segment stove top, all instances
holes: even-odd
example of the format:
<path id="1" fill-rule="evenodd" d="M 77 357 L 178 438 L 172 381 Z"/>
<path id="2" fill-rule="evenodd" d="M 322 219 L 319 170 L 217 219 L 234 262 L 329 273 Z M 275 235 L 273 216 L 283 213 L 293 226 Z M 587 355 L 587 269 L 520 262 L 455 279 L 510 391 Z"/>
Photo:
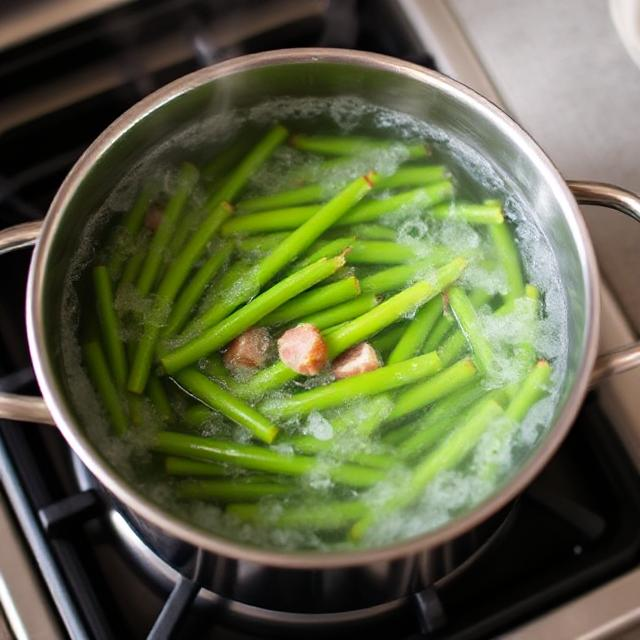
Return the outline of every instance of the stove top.
<path id="1" fill-rule="evenodd" d="M 433 67 L 433 59 L 412 35 L 396 2 L 290 0 L 226 3 L 213 0 L 144 1 L 120 3 L 0 52 L 0 78 L 5 96 L 0 121 L 0 227 L 42 217 L 61 180 L 85 147 L 118 115 L 153 89 L 198 67 L 242 53 L 296 46 L 336 46 L 378 51 Z M 354 627 L 334 624 L 329 628 L 302 619 L 298 625 L 242 619 L 224 600 L 198 597 L 199 586 L 180 577 L 155 581 L 135 563 L 116 534 L 117 521 L 94 491 L 78 486 L 72 455 L 59 433 L 49 427 L 0 422 L 0 474 L 3 490 L 0 524 L 4 533 L 0 569 L 10 588 L 0 586 L 5 625 L 24 637 L 123 638 L 193 638 L 238 639 L 353 635 Z M 371 638 L 488 638 L 508 632 L 638 566 L 640 555 L 640 489 L 637 472 L 594 396 L 590 396 L 564 445 L 539 477 L 511 507 L 502 526 L 468 565 L 409 601 L 387 618 L 358 622 Z M 2 257 L 5 275 L 0 296 L 0 389 L 37 394 L 27 352 L 23 308 L 29 252 L 22 251 Z M 24 561 L 19 573 L 41 596 L 38 602 L 11 588 L 11 570 Z M 33 629 L 47 617 L 48 632 Z"/>

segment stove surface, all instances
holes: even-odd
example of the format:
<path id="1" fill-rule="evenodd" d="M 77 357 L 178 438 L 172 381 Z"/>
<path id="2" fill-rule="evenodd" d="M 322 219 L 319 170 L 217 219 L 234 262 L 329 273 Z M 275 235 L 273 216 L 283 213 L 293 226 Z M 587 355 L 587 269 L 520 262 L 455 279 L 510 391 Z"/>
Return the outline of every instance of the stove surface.
<path id="1" fill-rule="evenodd" d="M 294 46 L 336 46 L 378 51 L 430 66 L 434 60 L 408 27 L 397 2 L 307 1 L 237 2 L 232 6 L 213 0 L 145 1 L 119 4 L 0 51 L 0 75 L 5 97 L 0 115 L 0 227 L 41 218 L 65 174 L 84 149 L 119 114 L 153 89 L 198 67 L 242 53 Z M 361 624 L 371 638 L 489 638 L 507 632 L 639 566 L 640 489 L 636 471 L 603 412 L 596 396 L 589 397 L 569 437 L 541 475 L 511 507 L 503 526 L 471 564 L 405 604 L 390 618 Z M 78 487 L 69 449 L 57 431 L 45 426 L 0 423 L 0 470 L 7 517 L 0 524 L 17 549 L 0 556 L 5 580 L 20 558 L 31 569 L 29 598 L 22 588 L 0 590 L 0 599 L 9 627 L 43 619 L 48 625 L 43 637 L 106 638 L 193 638 L 237 639 L 353 635 L 352 627 L 280 626 L 234 618 L 224 601 L 197 601 L 198 585 L 178 579 L 172 585 L 154 583 L 121 546 L 113 528 L 113 518 L 95 492 Z M 23 310 L 29 251 L 2 256 L 5 277 L 0 295 L 0 389 L 37 394 L 27 352 Z"/>

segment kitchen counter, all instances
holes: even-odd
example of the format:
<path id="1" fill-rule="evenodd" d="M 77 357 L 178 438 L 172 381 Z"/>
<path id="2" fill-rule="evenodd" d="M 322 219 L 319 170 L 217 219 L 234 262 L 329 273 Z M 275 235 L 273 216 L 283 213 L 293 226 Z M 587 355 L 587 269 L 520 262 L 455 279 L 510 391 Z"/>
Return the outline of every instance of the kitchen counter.
<path id="1" fill-rule="evenodd" d="M 528 130 L 555 162 L 565 177 L 573 179 L 607 181 L 640 192 L 640 70 L 626 51 L 610 17 L 608 2 L 601 0 L 539 0 L 532 2 L 525 0 L 449 0 L 449 4 L 507 110 Z M 640 333 L 640 226 L 620 214 L 593 207 L 582 207 L 591 231 L 602 274 L 637 333 Z"/>

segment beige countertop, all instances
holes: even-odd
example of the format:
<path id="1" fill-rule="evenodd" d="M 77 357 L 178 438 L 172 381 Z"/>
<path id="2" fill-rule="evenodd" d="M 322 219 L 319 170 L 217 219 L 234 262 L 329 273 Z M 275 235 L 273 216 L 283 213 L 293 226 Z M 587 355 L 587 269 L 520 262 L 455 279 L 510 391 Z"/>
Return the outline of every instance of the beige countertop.
<path id="1" fill-rule="evenodd" d="M 624 47 L 610 16 L 608 3 L 604 0 L 481 0 L 449 0 L 449 4 L 508 110 L 536 139 L 555 162 L 565 177 L 573 179 L 607 181 L 640 192 L 640 71 Z M 593 207 L 584 207 L 583 211 L 591 231 L 602 274 L 636 331 L 640 332 L 640 226 L 620 214 Z"/>

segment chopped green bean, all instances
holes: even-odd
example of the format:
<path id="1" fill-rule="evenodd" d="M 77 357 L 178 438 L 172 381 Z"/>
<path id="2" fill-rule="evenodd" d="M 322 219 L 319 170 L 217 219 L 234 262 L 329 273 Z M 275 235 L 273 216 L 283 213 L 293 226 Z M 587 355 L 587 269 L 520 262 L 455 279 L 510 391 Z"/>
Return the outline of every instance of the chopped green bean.
<path id="1" fill-rule="evenodd" d="M 508 291 L 505 297 L 506 303 L 512 303 L 517 298 L 523 295 L 524 291 L 524 282 L 518 252 L 514 238 L 509 228 L 505 223 L 501 225 L 491 225 L 489 228 L 496 252 L 497 256 L 501 263 L 506 277 Z"/>
<path id="2" fill-rule="evenodd" d="M 391 364 L 404 361 L 420 353 L 423 344 L 428 334 L 442 312 L 442 300 L 441 296 L 436 296 L 420 309 L 416 313 L 415 318 L 410 321 L 401 337 L 389 357 L 386 363 Z"/>
<path id="3" fill-rule="evenodd" d="M 413 187 L 422 186 L 429 183 L 441 181 L 449 177 L 449 173 L 445 166 L 441 165 L 427 165 L 415 166 L 400 167 L 394 174 L 382 178 L 376 186 L 376 190 L 391 189 L 406 187 Z"/>
<path id="4" fill-rule="evenodd" d="M 106 266 L 98 266 L 93 269 L 93 280 L 96 299 L 97 314 L 107 359 L 117 387 L 123 388 L 126 383 L 127 367 L 125 348 L 120 336 L 120 324 L 116 314 L 110 276 Z"/>
<path id="5" fill-rule="evenodd" d="M 440 204 L 428 210 L 429 215 L 437 219 L 460 219 L 472 224 L 501 225 L 504 221 L 501 203 L 496 201 L 488 201 L 481 204 L 456 201 Z"/>
<path id="6" fill-rule="evenodd" d="M 164 462 L 164 469 L 167 474 L 174 476 L 210 476 L 215 477 L 232 475 L 232 471 L 230 467 L 220 463 L 196 461 L 191 459 L 172 456 L 167 456 Z"/>
<path id="7" fill-rule="evenodd" d="M 406 385 L 436 373 L 442 367 L 436 353 L 416 357 L 406 361 L 376 369 L 372 371 L 340 380 L 283 398 L 262 403 L 259 408 L 266 414 L 275 418 L 289 418 L 296 416 L 305 415 L 314 410 L 321 410 L 337 406 L 361 397 L 378 394 L 391 389 Z"/>
<path id="8" fill-rule="evenodd" d="M 227 261 L 233 249 L 233 244 L 225 243 L 215 250 L 196 272 L 178 297 L 172 308 L 167 324 L 162 332 L 163 336 L 170 336 L 179 332 L 193 309 L 207 287 L 221 268 Z"/>
<path id="9" fill-rule="evenodd" d="M 311 314 L 298 319 L 298 323 L 305 323 L 312 324 L 320 330 L 327 329 L 341 323 L 355 318 L 370 310 L 376 306 L 381 302 L 381 298 L 373 294 L 366 294 L 358 296 L 354 299 Z"/>
<path id="10" fill-rule="evenodd" d="M 491 372 L 493 368 L 494 358 L 493 352 L 489 343 L 483 332 L 478 316 L 471 301 L 463 290 L 458 287 L 451 287 L 448 292 L 449 305 L 459 325 L 460 329 L 465 336 L 473 354 L 474 361 L 479 370 L 484 374 Z"/>
<path id="11" fill-rule="evenodd" d="M 390 421 L 404 416 L 433 402 L 467 385 L 477 374 L 476 368 L 470 359 L 463 359 L 425 381 L 411 387 L 397 396 L 395 402 L 395 406 L 389 417 Z"/>
<path id="12" fill-rule="evenodd" d="M 339 303 L 356 298 L 360 295 L 360 285 L 358 279 L 352 275 L 330 284 L 308 291 L 297 296 L 262 319 L 261 323 L 265 326 L 271 326 L 289 323 L 304 316 L 328 309 Z"/>
<path id="13" fill-rule="evenodd" d="M 151 200 L 153 190 L 150 184 L 145 184 L 133 204 L 121 223 L 118 236 L 124 236 L 124 240 L 132 243 L 138 234 L 142 227 L 145 215 L 149 207 Z M 108 269 L 111 277 L 115 282 L 121 272 L 123 264 L 127 258 L 127 252 L 124 247 L 117 243 L 108 263 Z M 130 260 L 137 254 L 134 252 Z"/>
<path id="14" fill-rule="evenodd" d="M 255 437 L 267 443 L 271 443 L 276 436 L 279 430 L 277 426 L 269 421 L 265 416 L 196 370 L 192 369 L 184 369 L 173 376 L 179 385 L 207 406 L 217 410 L 233 421 L 249 429 Z"/>
<path id="15" fill-rule="evenodd" d="M 178 176 L 176 190 L 165 208 L 162 220 L 150 243 L 148 251 L 136 284 L 136 288 L 141 295 L 146 296 L 151 290 L 160 269 L 164 251 L 172 235 L 189 196 L 198 179 L 198 171 L 194 166 L 184 162 Z"/>
<path id="16" fill-rule="evenodd" d="M 315 184 L 317 185 L 309 185 L 273 194 L 260 196 L 244 200 L 238 203 L 238 213 L 251 213 L 260 211 L 290 207 L 319 202 L 331 195 L 323 185 Z"/>
<path id="17" fill-rule="evenodd" d="M 89 373 L 90 378 L 101 400 L 117 436 L 122 436 L 128 429 L 128 419 L 124 412 L 122 403 L 110 374 L 105 356 L 99 343 L 93 341 L 85 344 L 83 349 L 84 357 Z"/>
<path id="18" fill-rule="evenodd" d="M 176 487 L 176 493 L 181 498 L 205 500 L 210 499 L 220 502 L 255 502 L 260 499 L 269 496 L 276 496 L 291 493 L 292 488 L 284 484 L 263 482 L 258 483 L 241 479 L 231 480 L 190 480 L 180 482 Z"/>
<path id="19" fill-rule="evenodd" d="M 176 456 L 188 457 L 193 459 L 226 463 L 241 468 L 285 475 L 298 476 L 306 475 L 314 470 L 317 462 L 314 457 L 295 455 L 284 455 L 266 447 L 219 440 L 173 432 L 164 431 L 157 434 L 152 448 L 155 452 Z M 372 486 L 385 476 L 383 471 L 346 463 L 329 468 L 327 472 L 330 478 L 340 484 L 355 487 L 365 487 Z"/>
<path id="20" fill-rule="evenodd" d="M 418 159 L 427 157 L 430 153 L 428 146 L 422 143 L 412 143 L 408 144 L 397 142 L 357 136 L 333 136 L 296 134 L 290 137 L 289 144 L 297 149 L 326 155 L 343 156 L 348 156 L 370 152 L 375 152 L 379 150 L 404 146 L 408 154 L 408 159 Z"/>

